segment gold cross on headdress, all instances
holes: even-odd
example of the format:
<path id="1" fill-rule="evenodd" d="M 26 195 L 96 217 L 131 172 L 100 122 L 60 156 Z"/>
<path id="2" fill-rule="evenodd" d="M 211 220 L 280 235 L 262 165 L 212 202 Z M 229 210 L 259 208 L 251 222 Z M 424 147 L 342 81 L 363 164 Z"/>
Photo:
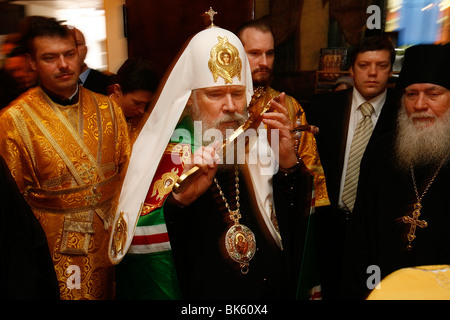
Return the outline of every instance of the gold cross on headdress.
<path id="1" fill-rule="evenodd" d="M 213 22 L 214 18 L 214 14 L 215 15 L 218 13 L 212 9 L 212 8 L 211 6 L 209 10 L 204 13 L 208 15 L 209 15 L 211 23 L 212 24 L 208 27 L 212 27 L 215 26 Z"/>

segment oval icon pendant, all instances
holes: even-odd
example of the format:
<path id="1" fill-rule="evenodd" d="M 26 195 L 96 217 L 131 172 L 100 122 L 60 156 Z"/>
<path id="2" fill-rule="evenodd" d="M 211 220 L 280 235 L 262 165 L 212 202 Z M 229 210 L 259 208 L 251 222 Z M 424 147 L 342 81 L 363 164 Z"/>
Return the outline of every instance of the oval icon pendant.
<path id="1" fill-rule="evenodd" d="M 240 264 L 241 269 L 241 273 L 246 274 L 249 270 L 249 262 L 253 257 L 256 251 L 256 241 L 255 237 L 253 233 L 247 226 L 239 224 L 234 224 L 227 232 L 225 238 L 225 246 L 227 251 L 229 255 L 232 259 Z"/>

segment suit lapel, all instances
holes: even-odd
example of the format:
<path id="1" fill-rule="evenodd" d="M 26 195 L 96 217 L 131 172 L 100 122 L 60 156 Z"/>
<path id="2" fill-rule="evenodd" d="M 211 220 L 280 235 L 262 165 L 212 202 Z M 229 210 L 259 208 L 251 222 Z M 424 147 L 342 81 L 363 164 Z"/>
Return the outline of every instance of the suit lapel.
<path id="1" fill-rule="evenodd" d="M 349 90 L 345 97 L 343 108 L 341 113 L 342 115 L 341 123 L 339 127 L 340 132 L 335 132 L 339 138 L 338 140 L 340 144 L 338 160 L 339 165 L 340 173 L 338 181 L 340 181 L 342 173 L 342 169 L 344 164 L 345 151 L 347 142 L 350 117 L 351 110 L 352 104 L 352 90 Z"/>
<path id="2" fill-rule="evenodd" d="M 386 100 L 383 106 L 378 120 L 373 132 L 370 140 L 369 141 L 369 145 L 376 139 L 386 133 L 396 128 L 396 124 L 397 112 L 398 108 L 396 103 L 393 90 L 388 90 Z"/>

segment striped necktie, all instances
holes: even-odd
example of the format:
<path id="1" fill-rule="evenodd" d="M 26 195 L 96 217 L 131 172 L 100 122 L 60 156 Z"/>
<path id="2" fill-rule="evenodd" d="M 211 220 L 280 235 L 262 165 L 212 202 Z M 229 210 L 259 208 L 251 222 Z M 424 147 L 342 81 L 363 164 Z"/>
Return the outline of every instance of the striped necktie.
<path id="1" fill-rule="evenodd" d="M 348 162 L 342 198 L 344 203 L 350 211 L 353 211 L 356 196 L 361 160 L 368 142 L 371 136 L 373 130 L 373 126 L 371 116 L 374 110 L 373 107 L 369 102 L 364 102 L 359 108 L 364 117 L 358 121 L 352 141 Z"/>

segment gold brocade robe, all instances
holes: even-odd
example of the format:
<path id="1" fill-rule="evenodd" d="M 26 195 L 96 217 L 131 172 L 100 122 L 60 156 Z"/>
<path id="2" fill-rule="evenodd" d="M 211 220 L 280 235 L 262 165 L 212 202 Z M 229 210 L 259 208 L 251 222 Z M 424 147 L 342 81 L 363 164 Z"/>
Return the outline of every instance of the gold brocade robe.
<path id="1" fill-rule="evenodd" d="M 130 150 L 130 142 L 125 119 L 119 107 L 106 97 L 80 87 L 78 104 L 66 106 L 55 104 L 39 87 L 30 90 L 16 100 L 0 114 L 0 120 L 3 126 L 0 132 L 0 153 L 5 159 L 18 186 L 40 222 L 47 236 L 48 243 L 59 283 L 61 299 L 114 299 L 114 268 L 108 257 L 108 243 L 122 180 L 121 174 L 128 161 Z"/>
<path id="2" fill-rule="evenodd" d="M 329 205 L 330 203 L 327 191 L 325 177 L 318 152 L 315 138 L 313 133 L 309 132 L 303 131 L 301 136 L 298 150 L 298 154 L 302 159 L 306 166 L 314 175 L 315 195 L 315 207 Z M 300 110 L 301 115 L 300 118 L 302 125 L 308 125 L 304 111 L 300 105 L 293 97 L 286 95 L 286 103 L 291 121 L 292 121 L 294 125 L 297 119 L 297 114 Z M 277 97 L 281 93 L 269 87 L 268 92 L 270 99 Z"/>

